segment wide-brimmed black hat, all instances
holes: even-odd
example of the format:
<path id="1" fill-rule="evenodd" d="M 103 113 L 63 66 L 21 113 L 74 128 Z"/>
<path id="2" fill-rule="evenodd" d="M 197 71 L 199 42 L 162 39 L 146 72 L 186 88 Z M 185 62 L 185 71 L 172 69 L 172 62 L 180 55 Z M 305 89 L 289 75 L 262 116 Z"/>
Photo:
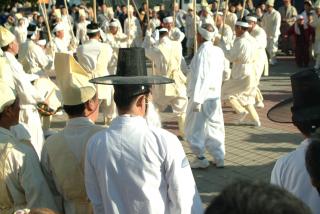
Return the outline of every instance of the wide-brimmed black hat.
<path id="1" fill-rule="evenodd" d="M 166 84 L 173 83 L 174 80 L 162 76 L 152 75 L 148 75 L 146 65 L 145 52 L 143 48 L 120 48 L 118 56 L 118 62 L 116 75 L 112 75 L 96 78 L 89 81 L 94 84 L 117 85 L 147 85 Z"/>
<path id="2" fill-rule="evenodd" d="M 275 122 L 282 123 L 287 123 L 320 120 L 320 81 L 319 74 L 314 70 L 306 70 L 295 73 L 291 77 L 292 95 L 293 96 L 277 104 L 268 111 L 267 115 L 270 120 Z"/>

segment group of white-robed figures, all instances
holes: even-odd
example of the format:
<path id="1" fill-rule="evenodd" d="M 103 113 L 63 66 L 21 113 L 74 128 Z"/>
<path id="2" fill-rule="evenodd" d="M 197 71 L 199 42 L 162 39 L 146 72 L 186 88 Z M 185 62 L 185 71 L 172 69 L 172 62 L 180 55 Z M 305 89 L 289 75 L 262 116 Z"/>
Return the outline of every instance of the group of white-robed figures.
<path id="1" fill-rule="evenodd" d="M 90 178 L 85 178 L 83 172 L 85 148 L 90 137 L 102 129 L 93 123 L 96 119 L 99 101 L 104 100 L 108 104 L 114 106 L 112 95 L 114 89 L 110 86 L 88 86 L 88 79 L 115 73 L 118 59 L 117 53 L 124 39 L 114 36 L 118 33 L 110 31 L 109 38 L 113 43 L 100 43 L 100 30 L 96 24 L 87 25 L 87 34 L 90 39 L 76 50 L 79 65 L 68 53 L 60 55 L 56 45 L 55 63 L 43 50 L 34 45 L 37 35 L 36 30 L 30 30 L 25 51 L 20 51 L 14 36 L 4 28 L 0 28 L 0 42 L 5 56 L 3 64 L 11 69 L 2 69 L 2 77 L 17 93 L 20 100 L 20 122 L 25 122 L 28 132 L 20 132 L 24 128 L 19 125 L 11 129 L 9 141 L 14 145 L 20 142 L 30 143 L 38 154 L 29 160 L 18 162 L 14 154 L 8 162 L 10 164 L 14 163 L 23 176 L 20 182 L 14 175 L 9 176 L 11 169 L 5 167 L 4 179 L 0 178 L 9 190 L 4 198 L 9 199 L 3 207 L 7 213 L 19 207 L 47 207 L 69 213 L 86 213 L 93 208 L 88 201 L 88 195 L 96 213 L 112 211 L 117 214 L 121 210 L 131 211 L 138 207 L 142 210 L 152 212 L 154 206 L 146 202 L 145 198 L 158 196 L 163 202 L 163 209 L 175 213 L 186 209 L 198 214 L 202 210 L 200 201 L 188 163 L 179 141 L 172 135 L 160 129 L 156 130 L 161 146 L 156 148 L 163 153 L 157 157 L 159 165 L 147 172 L 139 168 L 145 175 L 140 180 L 134 179 L 137 175 L 130 171 L 119 162 L 109 174 L 123 170 L 125 182 L 130 181 L 137 184 L 137 189 L 123 200 L 118 191 L 121 186 L 122 192 L 131 188 L 122 186 L 124 182 L 116 182 L 115 187 L 105 186 L 106 178 L 97 175 L 100 168 L 109 161 L 102 163 L 91 158 L 91 164 L 98 164 L 88 168 L 92 173 L 86 174 Z M 247 31 L 256 32 L 256 37 L 263 35 L 259 30 L 254 17 L 247 17 L 251 24 L 244 22 L 237 22 L 235 27 L 237 37 L 229 49 L 224 46 L 224 36 L 219 36 L 217 29 L 209 23 L 199 26 L 198 31 L 199 49 L 192 61 L 189 70 L 182 57 L 181 46 L 182 34 L 176 29 L 162 28 L 157 31 L 158 39 L 154 41 L 148 33 L 144 42 L 146 56 L 155 62 L 155 74 L 175 79 L 175 84 L 153 86 L 154 102 L 159 109 L 171 104 L 173 111 L 178 114 L 180 132 L 190 144 L 193 151 L 198 158 L 190 165 L 195 168 L 203 168 L 209 165 L 203 154 L 206 147 L 213 156 L 217 167 L 223 167 L 225 151 L 224 144 L 224 126 L 221 99 L 227 99 L 239 114 L 241 123 L 249 113 L 255 126 L 260 124 L 253 106 L 258 90 L 258 76 L 256 67 L 265 55 L 261 54 L 261 58 L 256 58 L 259 47 Z M 48 104 L 48 95 L 56 94 L 62 92 L 62 101 L 66 111 L 70 118 L 65 129 L 49 138 L 44 145 L 40 118 L 35 105 L 40 102 Z M 138 142 L 140 138 L 128 138 L 120 127 L 124 124 L 132 124 L 130 133 L 134 133 L 137 128 L 141 131 L 148 130 L 143 120 L 124 115 L 113 122 L 110 127 L 125 135 L 124 145 L 128 145 L 130 139 Z M 55 70 L 58 86 L 41 93 L 36 87 L 38 80 L 32 79 L 36 73 L 45 83 L 52 84 L 45 69 L 50 71 Z M 162 169 L 166 163 L 166 176 L 159 174 L 156 179 L 162 189 L 153 190 L 144 187 L 149 183 L 146 178 L 155 176 L 156 169 Z M 9 147 L 5 143 L 2 151 L 23 154 L 32 152 Z M 38 178 L 38 180 L 20 171 L 31 164 Z M 118 142 L 116 135 L 102 141 L 101 150 L 89 151 L 100 153 L 108 140 Z M 225 68 L 226 59 L 233 63 L 231 75 L 225 73 L 230 70 Z M 154 163 L 150 156 L 138 159 L 144 164 Z M 148 144 L 142 145 L 144 149 L 155 150 L 152 138 Z M 56 25 L 54 31 L 56 38 L 60 36 L 62 30 L 61 25 Z M 107 150 L 115 155 L 112 163 L 118 159 L 117 153 L 122 150 Z M 221 48 L 214 46 L 213 41 L 220 37 Z M 41 159 L 43 172 L 39 171 L 37 156 Z M 130 152 L 122 154 L 127 158 L 131 158 Z M 120 179 L 121 173 L 114 175 L 114 179 Z M 85 189 L 84 180 L 88 181 L 89 188 Z M 105 108 L 115 114 L 114 108 L 108 107 Z M 168 142 L 177 142 L 170 149 Z M 43 89 L 45 84 L 39 83 L 39 89 Z M 76 113 L 77 106 L 84 111 Z M 20 63 L 14 56 L 19 53 Z M 111 21 L 109 28 L 116 27 Z M 37 53 L 44 53 L 41 57 L 37 57 Z M 27 66 L 34 65 L 27 72 Z M 230 76 L 226 82 L 224 76 Z M 180 188 L 180 182 L 186 185 Z M 115 67 L 110 68 L 111 61 Z M 42 57 L 48 59 L 41 62 Z M 101 195 L 102 189 L 107 191 Z M 237 87 L 227 87 L 229 84 Z M 48 183 L 51 193 L 45 183 Z M 95 157 L 92 153 L 88 157 Z M 31 100 L 24 101 L 26 97 Z M 167 23 L 173 18 L 168 18 Z M 37 65 L 40 69 L 34 69 Z M 187 186 L 187 190 L 181 191 Z M 104 203 L 107 199 L 110 203 Z M 114 48 L 109 46 L 115 44 Z M 28 189 L 31 185 L 32 191 Z M 30 84 L 35 80 L 34 85 Z M 76 106 L 76 110 L 71 107 Z"/>

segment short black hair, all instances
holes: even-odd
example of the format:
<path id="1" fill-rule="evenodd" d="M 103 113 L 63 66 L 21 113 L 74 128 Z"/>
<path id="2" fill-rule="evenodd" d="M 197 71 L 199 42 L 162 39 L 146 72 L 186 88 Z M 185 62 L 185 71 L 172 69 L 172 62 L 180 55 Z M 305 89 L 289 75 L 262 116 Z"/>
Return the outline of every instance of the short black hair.
<path id="1" fill-rule="evenodd" d="M 114 85 L 114 90 L 115 88 L 114 95 L 114 100 L 118 109 L 125 111 L 129 109 L 131 105 L 139 95 L 146 94 L 150 93 L 150 86 L 144 85 Z"/>
<path id="2" fill-rule="evenodd" d="M 2 51 L 4 52 L 8 51 L 9 47 L 9 44 L 3 47 L 1 47 Z"/>
<path id="3" fill-rule="evenodd" d="M 319 169 L 320 163 L 320 140 L 319 136 L 320 134 L 318 132 L 317 136 L 312 137 L 311 140 L 311 141 L 307 149 L 305 157 L 306 164 L 306 168 L 310 176 L 315 183 L 313 183 L 313 185 L 316 183 L 315 187 L 319 193 L 320 195 L 320 167 Z"/>
<path id="4" fill-rule="evenodd" d="M 238 181 L 226 187 L 212 202 L 206 210 L 205 214 L 253 214 L 257 213 L 262 214 L 311 214 L 311 210 L 301 201 L 293 195 L 286 190 L 268 183 L 261 182 L 243 181 Z"/>
<path id="5" fill-rule="evenodd" d="M 87 27 L 88 30 L 94 30 L 99 29 L 99 25 L 96 23 L 92 23 L 94 22 L 90 23 Z M 96 37 L 99 33 L 100 35 L 100 31 L 93 33 L 87 33 L 87 36 L 90 38 Z"/>
<path id="6" fill-rule="evenodd" d="M 78 105 L 63 105 L 63 108 L 68 115 L 74 117 L 78 117 L 83 115 L 84 113 L 85 107 L 85 103 L 82 103 Z"/>

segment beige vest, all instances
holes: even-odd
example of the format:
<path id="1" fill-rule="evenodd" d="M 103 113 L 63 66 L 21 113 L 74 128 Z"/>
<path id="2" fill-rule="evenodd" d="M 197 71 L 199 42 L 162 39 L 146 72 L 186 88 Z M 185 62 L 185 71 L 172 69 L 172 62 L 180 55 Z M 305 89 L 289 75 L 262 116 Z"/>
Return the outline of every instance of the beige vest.
<path id="1" fill-rule="evenodd" d="M 61 140 L 51 144 L 47 144 L 48 150 L 48 154 L 52 168 L 52 172 L 56 179 L 56 184 L 62 192 L 60 193 L 64 199 L 64 200 L 73 202 L 75 205 L 74 209 L 74 213 L 81 214 L 86 214 L 93 213 L 92 207 L 87 196 L 85 188 L 84 173 L 84 153 L 82 157 L 80 164 L 79 162 L 66 143 L 64 137 L 61 132 L 59 137 Z M 89 134 L 87 136 L 88 139 L 82 139 L 87 142 L 91 136 L 95 133 L 101 130 L 103 127 L 92 127 Z"/>
<path id="2" fill-rule="evenodd" d="M 186 78 L 184 74 L 182 72 L 180 68 L 181 60 L 181 55 L 176 51 L 181 49 L 179 43 L 175 41 L 171 41 L 170 49 L 169 47 L 161 43 L 158 47 L 164 58 L 167 66 L 167 73 L 166 77 L 173 79 L 176 82 L 172 84 L 167 84 L 163 87 L 165 87 L 165 96 L 172 96 L 176 97 L 181 95 L 182 94 L 183 94 L 186 89 Z"/>

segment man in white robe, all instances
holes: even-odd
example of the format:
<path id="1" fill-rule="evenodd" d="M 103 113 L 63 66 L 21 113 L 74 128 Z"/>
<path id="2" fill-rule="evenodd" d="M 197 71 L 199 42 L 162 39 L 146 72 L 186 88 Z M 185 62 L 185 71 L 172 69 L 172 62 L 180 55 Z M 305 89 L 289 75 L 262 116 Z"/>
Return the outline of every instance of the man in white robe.
<path id="1" fill-rule="evenodd" d="M 73 52 L 69 49 L 70 41 L 71 40 L 67 40 L 65 36 L 65 27 L 64 23 L 60 22 L 56 24 L 52 31 L 52 34 L 53 32 L 55 36 L 53 40 L 53 46 L 54 52 L 63 53 L 71 53 Z"/>
<path id="2" fill-rule="evenodd" d="M 133 14 L 134 10 L 132 6 L 130 5 L 129 4 L 128 12 L 128 16 L 125 20 L 124 25 L 124 35 L 125 33 L 128 37 L 128 47 L 141 47 L 143 40 L 143 35 L 140 23 L 138 18 Z"/>
<path id="3" fill-rule="evenodd" d="M 249 25 L 247 22 L 239 21 L 236 24 L 236 38 L 234 42 L 233 46 L 229 51 L 227 50 L 224 51 L 227 59 L 233 64 L 231 72 L 230 79 L 223 83 L 222 92 L 222 99 L 225 99 L 229 101 L 232 107 L 238 115 L 238 117 L 234 124 L 240 124 L 256 126 L 261 126 L 259 118 L 254 106 L 255 102 L 256 90 L 257 83 L 256 82 L 256 77 L 255 64 L 257 52 L 257 48 L 256 41 L 247 31 Z M 250 116 L 250 120 L 244 120 L 248 115 Z"/>
<path id="4" fill-rule="evenodd" d="M 184 135 L 184 122 L 185 114 L 187 106 L 186 83 L 186 79 L 185 75 L 181 72 L 182 54 L 182 47 L 180 42 L 171 40 L 169 37 L 168 31 L 165 27 L 159 30 L 160 37 L 159 44 L 155 46 L 152 45 L 150 32 L 147 32 L 148 35 L 146 36 L 144 45 L 145 49 L 146 57 L 155 63 L 155 74 L 167 77 L 173 78 L 175 81 L 175 83 L 171 85 L 163 85 L 155 86 L 154 94 L 156 107 L 157 106 L 160 111 L 164 111 L 169 104 L 172 108 L 174 113 L 176 113 L 178 117 L 178 123 L 180 135 L 182 138 Z"/>
<path id="5" fill-rule="evenodd" d="M 60 209 L 69 214 L 88 214 L 92 213 L 92 207 L 85 190 L 84 175 L 84 159 L 86 146 L 89 138 L 99 131 L 105 128 L 94 124 L 97 119 L 99 111 L 99 102 L 96 87 L 89 82 L 90 75 L 77 63 L 73 57 L 67 54 L 57 53 L 55 59 L 56 74 L 57 78 L 57 83 L 61 89 L 64 105 L 63 107 L 69 118 L 65 128 L 47 139 L 42 151 L 41 163 L 44 174 L 51 189 L 56 199 L 59 201 Z"/>
<path id="6" fill-rule="evenodd" d="M 188 77 L 188 97 L 189 99 L 186 116 L 185 129 L 186 140 L 190 145 L 193 152 L 198 158 L 190 164 L 192 168 L 205 168 L 209 166 L 209 162 L 204 155 L 206 147 L 210 154 L 214 157 L 214 161 L 217 167 L 224 167 L 224 162 L 225 150 L 224 141 L 225 135 L 223 114 L 220 99 L 224 68 L 224 55 L 222 50 L 218 47 L 213 46 L 212 40 L 218 32 L 211 24 L 203 24 L 198 30 L 197 41 L 198 39 L 199 48 L 191 63 L 191 71 Z"/>
<path id="7" fill-rule="evenodd" d="M 44 140 L 41 122 L 39 114 L 37 110 L 36 105 L 45 101 L 44 97 L 43 97 L 30 82 L 35 80 L 33 75 L 26 74 L 22 66 L 15 57 L 19 51 L 19 47 L 16 41 L 15 37 L 11 32 L 4 28 L 0 26 L 0 45 L 9 64 L 11 68 L 16 90 L 18 94 L 20 101 L 20 121 L 26 124 L 31 136 L 31 142 L 39 157 L 41 156 L 41 152 Z"/>
<path id="8" fill-rule="evenodd" d="M 182 32 L 181 32 L 179 28 L 173 26 L 173 23 L 174 21 L 172 16 L 170 16 L 163 19 L 163 28 L 164 26 L 167 30 L 168 28 L 169 38 L 174 41 L 179 41 L 177 42 L 181 43 L 185 37 L 185 34 Z"/>
<path id="9" fill-rule="evenodd" d="M 100 42 L 101 33 L 100 35 L 101 30 L 96 23 L 92 23 L 87 26 L 87 33 L 89 40 L 77 48 L 77 57 L 79 62 L 81 66 L 85 68 L 92 78 L 97 77 L 105 76 L 110 74 L 108 70 L 108 65 L 111 59 L 112 55 L 112 49 L 109 44 Z M 116 114 L 115 109 L 111 108 L 112 104 L 113 91 L 111 86 L 107 86 L 99 85 L 98 88 L 98 97 L 101 102 L 101 109 L 104 115 L 104 123 L 109 124 Z"/>
<path id="10" fill-rule="evenodd" d="M 255 69 L 256 73 L 257 88 L 256 101 L 256 107 L 261 108 L 265 107 L 264 106 L 263 101 L 263 97 L 260 90 L 258 86 L 259 86 L 260 79 L 263 74 L 267 76 L 269 72 L 269 67 L 268 60 L 266 52 L 267 40 L 267 36 L 264 30 L 258 25 L 257 24 L 257 18 L 253 16 L 247 16 L 246 19 L 248 22 L 250 26 L 248 30 L 250 34 L 256 41 L 257 46 L 256 67 Z"/>
<path id="11" fill-rule="evenodd" d="M 280 31 L 281 21 L 281 17 L 280 13 L 276 10 L 274 8 L 274 0 L 268 0 L 266 3 L 267 8 L 267 12 L 264 15 L 262 19 L 262 27 L 265 31 L 267 35 L 267 49 L 266 47 L 269 57 L 269 61 L 271 65 L 277 64 L 276 63 L 276 55 L 278 48 L 278 40 L 281 33 Z"/>
<path id="12" fill-rule="evenodd" d="M 79 23 L 77 23 L 76 32 L 76 37 L 79 42 L 79 44 L 83 44 L 88 40 L 87 33 L 87 25 L 91 23 L 86 19 L 86 14 L 84 10 L 82 9 L 80 9 L 79 12 Z"/>
<path id="13" fill-rule="evenodd" d="M 10 127 L 15 126 L 19 123 L 19 98 L 17 98 L 16 93 L 11 87 L 4 82 L 0 81 L 0 90 L 2 94 L 0 100 L 0 193 L 0 214 L 13 214 L 17 209 L 26 208 L 33 208 L 46 207 L 58 211 L 55 201 L 41 170 L 38 157 L 32 147 L 19 141 L 10 130 Z"/>
<path id="14" fill-rule="evenodd" d="M 115 99 L 119 113 L 118 117 L 112 121 L 110 127 L 96 134 L 90 139 L 87 147 L 85 167 L 85 182 L 88 195 L 94 207 L 94 212 L 103 214 L 112 213 L 148 214 L 159 213 L 166 213 L 170 214 L 183 213 L 195 214 L 203 212 L 201 202 L 187 158 L 177 137 L 163 129 L 149 125 L 144 117 L 148 114 L 148 103 L 151 102 L 150 86 L 144 85 L 146 83 L 151 84 L 168 83 L 172 81 L 167 78 L 161 77 L 154 79 L 149 79 L 145 65 L 143 49 L 135 50 L 126 50 L 130 55 L 120 55 L 119 62 L 122 66 L 117 72 L 122 74 L 120 82 L 125 84 L 129 81 L 134 84 L 128 85 L 115 85 Z M 96 83 L 116 84 L 107 78 Z M 130 58 L 134 62 L 144 62 L 138 65 L 132 65 L 126 59 Z M 133 80 L 138 77 L 142 80 L 140 84 Z M 130 73 L 130 77 L 126 76 Z"/>

